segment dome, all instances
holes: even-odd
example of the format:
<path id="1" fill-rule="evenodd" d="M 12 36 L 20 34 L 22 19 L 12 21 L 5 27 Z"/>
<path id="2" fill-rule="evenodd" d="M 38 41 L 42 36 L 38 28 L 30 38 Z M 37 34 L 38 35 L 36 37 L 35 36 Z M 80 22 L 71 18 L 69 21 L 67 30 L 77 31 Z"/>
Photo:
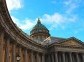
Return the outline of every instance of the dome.
<path id="1" fill-rule="evenodd" d="M 38 19 L 37 23 L 33 28 L 30 33 L 30 35 L 40 33 L 47 33 L 49 36 L 49 30 L 42 24 L 41 23 L 40 19 Z"/>

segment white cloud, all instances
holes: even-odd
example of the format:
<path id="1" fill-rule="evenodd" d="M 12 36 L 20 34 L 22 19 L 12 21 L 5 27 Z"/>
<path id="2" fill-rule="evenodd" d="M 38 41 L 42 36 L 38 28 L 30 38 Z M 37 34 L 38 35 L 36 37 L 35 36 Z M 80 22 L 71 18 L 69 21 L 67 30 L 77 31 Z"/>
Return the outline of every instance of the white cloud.
<path id="1" fill-rule="evenodd" d="M 52 30 L 58 27 L 62 27 L 60 28 L 65 29 L 65 24 L 72 22 L 75 22 L 77 18 L 78 17 L 73 16 L 75 15 L 68 17 L 67 16 L 57 13 L 55 13 L 51 15 L 47 14 L 44 14 L 40 19 L 43 24 L 45 24 L 50 25 L 49 30 Z M 23 30 L 25 31 L 26 30 L 31 30 L 36 23 L 37 22 L 37 18 L 33 20 L 28 18 L 23 20 L 23 21 L 20 20 L 12 16 L 13 21 Z"/>
<path id="2" fill-rule="evenodd" d="M 65 7 L 66 9 L 67 7 L 66 13 L 69 14 L 73 12 L 77 7 L 79 7 L 80 4 L 78 4 L 82 1 L 80 0 L 67 0 L 63 2 Z"/>
<path id="3" fill-rule="evenodd" d="M 22 1 L 20 0 L 6 0 L 8 8 L 9 11 L 14 10 L 16 10 L 22 8 L 23 4 L 22 6 Z"/>
<path id="4" fill-rule="evenodd" d="M 50 30 L 55 28 L 59 26 L 60 27 L 63 29 L 65 28 L 65 24 L 68 23 L 73 22 L 73 24 L 76 20 L 77 22 L 77 17 L 73 15 L 69 16 L 67 16 L 63 14 L 57 13 L 55 13 L 51 15 L 47 14 L 43 15 L 42 20 L 45 24 L 50 24 L 51 25 Z"/>
<path id="5" fill-rule="evenodd" d="M 22 21 L 18 19 L 13 16 L 11 16 L 13 21 L 15 22 L 13 23 L 16 23 L 18 27 L 22 29 L 23 30 L 30 30 L 35 24 L 36 23 L 31 21 L 33 20 L 27 19 L 26 19 L 21 22 Z"/>

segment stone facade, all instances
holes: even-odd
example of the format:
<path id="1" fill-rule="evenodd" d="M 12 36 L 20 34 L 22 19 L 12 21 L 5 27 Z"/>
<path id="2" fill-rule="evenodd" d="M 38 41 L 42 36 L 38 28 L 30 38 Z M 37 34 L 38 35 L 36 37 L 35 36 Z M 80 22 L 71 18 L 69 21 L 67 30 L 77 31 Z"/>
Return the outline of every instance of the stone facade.
<path id="1" fill-rule="evenodd" d="M 44 45 L 36 42 L 30 38 L 31 37 L 25 35 L 17 26 L 13 23 L 8 11 L 6 4 L 6 1 L 4 0 L 0 0 L 0 62 L 84 62 L 84 43 L 81 41 L 73 37 L 67 39 L 57 38 L 52 37 L 51 40 L 51 41 Z"/>

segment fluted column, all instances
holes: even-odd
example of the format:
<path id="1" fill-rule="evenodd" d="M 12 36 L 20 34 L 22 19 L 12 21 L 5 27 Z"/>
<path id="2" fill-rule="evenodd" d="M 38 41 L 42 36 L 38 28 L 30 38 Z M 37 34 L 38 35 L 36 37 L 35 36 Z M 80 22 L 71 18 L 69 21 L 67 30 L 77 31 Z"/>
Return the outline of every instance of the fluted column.
<path id="1" fill-rule="evenodd" d="M 56 51 L 55 54 L 55 62 L 58 62 L 58 55 Z"/>
<path id="2" fill-rule="evenodd" d="M 3 47 L 4 37 L 4 33 L 0 33 L 0 62 L 3 62 L 4 60 L 3 51 Z"/>
<path id="3" fill-rule="evenodd" d="M 74 62 L 72 60 L 72 53 L 70 52 L 69 54 L 70 62 Z"/>
<path id="4" fill-rule="evenodd" d="M 42 62 L 45 62 L 45 54 L 43 52 L 42 57 Z"/>
<path id="5" fill-rule="evenodd" d="M 65 52 L 62 53 L 63 62 L 67 62 L 65 60 Z"/>
<path id="6" fill-rule="evenodd" d="M 16 62 L 16 51 L 15 53 L 16 46 L 17 45 L 13 44 L 13 48 L 12 57 L 12 62 Z"/>
<path id="7" fill-rule="evenodd" d="M 54 56 L 55 55 L 51 54 L 52 60 L 52 62 L 54 62 Z"/>
<path id="8" fill-rule="evenodd" d="M 76 55 L 77 62 L 80 62 L 79 56 L 77 52 Z"/>
<path id="9" fill-rule="evenodd" d="M 27 49 L 25 49 L 25 54 L 24 52 L 25 56 L 25 62 L 28 62 L 27 55 Z"/>
<path id="10" fill-rule="evenodd" d="M 7 41 L 6 52 L 6 62 L 9 62 L 10 61 L 9 54 L 9 48 L 10 42 L 8 38 L 7 40 L 6 43 Z"/>

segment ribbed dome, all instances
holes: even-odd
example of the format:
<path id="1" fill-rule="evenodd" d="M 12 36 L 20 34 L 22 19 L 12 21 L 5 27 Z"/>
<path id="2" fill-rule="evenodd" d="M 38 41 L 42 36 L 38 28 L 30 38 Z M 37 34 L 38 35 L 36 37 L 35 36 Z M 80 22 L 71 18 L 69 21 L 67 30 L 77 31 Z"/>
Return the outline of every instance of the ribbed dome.
<path id="1" fill-rule="evenodd" d="M 44 33 L 44 32 L 49 34 L 49 30 L 42 24 L 41 23 L 39 18 L 37 22 L 37 23 L 33 28 L 30 33 L 32 36 L 32 34 L 41 33 L 39 32 L 43 33 Z"/>

